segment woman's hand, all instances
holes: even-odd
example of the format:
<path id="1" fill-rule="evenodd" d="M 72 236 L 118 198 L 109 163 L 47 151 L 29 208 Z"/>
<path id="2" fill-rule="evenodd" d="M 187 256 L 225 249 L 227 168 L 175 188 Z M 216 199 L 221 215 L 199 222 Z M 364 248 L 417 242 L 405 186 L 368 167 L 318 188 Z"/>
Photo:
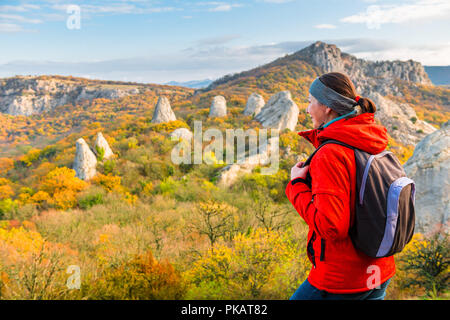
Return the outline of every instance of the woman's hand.
<path id="1" fill-rule="evenodd" d="M 303 168 L 301 167 L 304 163 L 305 162 L 301 161 L 299 162 L 291 168 L 291 180 L 292 180 L 296 178 L 300 178 L 305 179 L 309 170 L 309 165 Z"/>

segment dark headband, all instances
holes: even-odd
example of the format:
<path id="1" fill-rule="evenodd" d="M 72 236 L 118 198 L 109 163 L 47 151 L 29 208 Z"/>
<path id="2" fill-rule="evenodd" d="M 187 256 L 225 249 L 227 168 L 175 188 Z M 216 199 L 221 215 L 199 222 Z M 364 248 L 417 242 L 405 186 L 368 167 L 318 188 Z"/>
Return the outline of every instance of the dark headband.
<path id="1" fill-rule="evenodd" d="M 310 87 L 309 92 L 322 104 L 330 108 L 336 112 L 341 115 L 346 114 L 353 111 L 355 106 L 358 104 L 355 100 L 342 95 L 330 88 L 324 85 L 320 79 L 316 78 Z"/>

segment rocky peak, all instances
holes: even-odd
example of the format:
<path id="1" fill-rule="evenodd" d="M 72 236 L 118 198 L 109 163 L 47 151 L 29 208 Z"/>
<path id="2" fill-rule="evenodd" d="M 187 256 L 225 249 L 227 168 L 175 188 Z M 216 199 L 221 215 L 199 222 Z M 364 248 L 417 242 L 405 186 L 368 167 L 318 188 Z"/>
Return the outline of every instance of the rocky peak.
<path id="1" fill-rule="evenodd" d="M 359 59 L 352 55 L 343 52 L 335 45 L 317 41 L 311 45 L 293 54 L 291 58 L 296 58 L 301 59 L 313 65 L 320 67 L 324 73 L 331 72 L 339 72 L 346 73 L 354 82 L 357 89 L 361 92 L 369 88 L 375 88 L 384 95 L 394 93 L 385 81 L 389 81 L 390 86 L 395 79 L 421 84 L 430 85 L 432 84 L 423 66 L 418 62 L 412 60 L 404 61 L 370 61 Z"/>

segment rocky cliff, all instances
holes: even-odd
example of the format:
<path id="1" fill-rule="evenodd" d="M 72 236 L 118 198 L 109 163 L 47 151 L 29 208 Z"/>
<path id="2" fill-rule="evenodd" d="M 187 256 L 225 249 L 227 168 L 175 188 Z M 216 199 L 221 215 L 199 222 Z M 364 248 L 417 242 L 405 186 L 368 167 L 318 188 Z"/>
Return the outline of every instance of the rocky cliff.
<path id="1" fill-rule="evenodd" d="M 140 93 L 138 85 L 110 85 L 99 82 L 83 82 L 70 80 L 69 78 L 19 76 L 11 78 L 0 79 L 0 112 L 12 115 L 29 115 L 36 114 L 51 110 L 57 106 L 68 104 L 75 104 L 83 100 L 91 100 L 97 98 L 105 98 L 110 99 L 119 98 L 128 95 Z"/>
<path id="2" fill-rule="evenodd" d="M 375 118 L 380 120 L 380 121 L 387 129 L 390 135 L 396 140 L 405 145 L 415 145 L 427 135 L 437 130 L 437 129 L 430 124 L 424 121 L 418 119 L 418 117 L 414 109 L 405 103 L 399 104 L 382 96 L 377 92 L 369 92 L 367 96 L 375 103 L 377 110 L 375 114 Z"/>

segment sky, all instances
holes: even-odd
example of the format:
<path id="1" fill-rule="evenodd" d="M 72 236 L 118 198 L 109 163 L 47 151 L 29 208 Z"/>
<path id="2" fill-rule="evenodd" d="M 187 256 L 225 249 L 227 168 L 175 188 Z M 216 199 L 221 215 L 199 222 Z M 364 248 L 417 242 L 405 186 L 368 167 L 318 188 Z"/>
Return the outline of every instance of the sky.
<path id="1" fill-rule="evenodd" d="M 20 1 L 0 0 L 0 78 L 18 75 L 58 74 L 100 79 L 154 83 L 214 79 L 237 72 L 248 70 L 299 50 L 318 40 L 337 45 L 343 51 L 368 60 L 416 60 L 427 66 L 438 65 L 450 65 L 450 0 L 232 0 L 214 1 L 174 0 L 50 0 Z"/>

